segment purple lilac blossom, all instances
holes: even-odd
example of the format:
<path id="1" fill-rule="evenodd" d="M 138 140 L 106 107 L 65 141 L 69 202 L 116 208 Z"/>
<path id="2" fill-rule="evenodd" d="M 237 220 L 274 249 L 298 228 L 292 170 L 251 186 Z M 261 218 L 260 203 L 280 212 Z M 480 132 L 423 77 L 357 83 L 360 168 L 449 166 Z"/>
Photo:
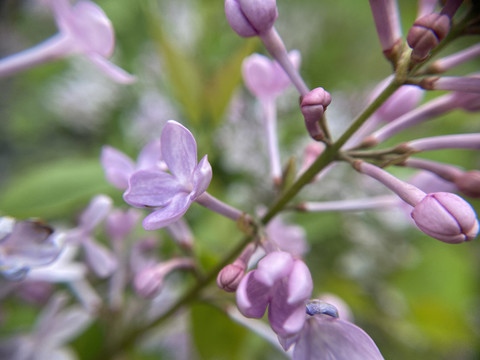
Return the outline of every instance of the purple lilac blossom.
<path id="1" fill-rule="evenodd" d="M 12 55 L 0 60 L 0 77 L 8 76 L 33 66 L 74 54 L 83 54 L 107 75 L 115 81 L 126 84 L 135 81 L 135 77 L 129 74 L 106 59 L 112 55 L 115 41 L 113 28 L 111 22 L 101 8 L 91 1 L 78 1 L 74 6 L 70 5 L 68 0 L 52 0 L 48 3 L 54 11 L 59 33 L 34 47 L 19 53 Z"/>
<path id="2" fill-rule="evenodd" d="M 477 217 L 474 210 L 467 202 L 457 195 L 445 192 L 439 192 L 427 194 L 416 187 L 400 180 L 377 166 L 358 160 L 355 164 L 355 168 L 361 172 L 376 179 L 398 195 L 403 200 L 413 207 L 411 215 L 419 229 L 428 235 L 443 242 L 455 244 L 474 239 L 477 235 L 479 230 L 479 225 Z"/>
<path id="3" fill-rule="evenodd" d="M 280 337 L 289 337 L 294 335 L 303 328 L 305 317 L 305 302 L 310 297 L 313 287 L 311 275 L 307 267 L 301 260 L 295 259 L 287 252 L 276 251 L 268 254 L 259 261 L 256 270 L 251 271 L 242 279 L 236 293 L 237 304 L 240 311 L 245 317 L 262 318 L 268 306 L 268 317 L 272 328 Z"/>
<path id="4" fill-rule="evenodd" d="M 266 234 L 268 238 L 279 250 L 287 252 L 291 254 L 295 257 L 301 258 L 308 252 L 309 248 L 308 241 L 307 243 L 305 230 L 300 226 L 286 223 L 281 217 L 277 216 L 269 222 L 265 229 Z"/>
<path id="5" fill-rule="evenodd" d="M 402 34 L 400 24 L 399 14 L 397 2 L 396 0 L 370 0 L 370 5 L 376 28 L 383 51 L 386 57 L 390 58 L 395 50 L 396 45 L 400 44 Z"/>
<path id="6" fill-rule="evenodd" d="M 351 323 L 331 316 L 326 314 L 318 314 L 311 316 L 307 316 L 304 326 L 296 339 L 293 357 L 294 360 L 308 360 L 312 359 L 321 360 L 381 360 L 383 357 L 375 343 L 362 329 Z"/>
<path id="7" fill-rule="evenodd" d="M 408 44 L 412 49 L 411 59 L 415 62 L 423 62 L 429 55 L 430 51 L 438 45 L 448 34 L 450 30 L 450 19 L 446 14 L 432 13 L 421 17 L 416 20 L 407 35 L 407 40 Z"/>
<path id="8" fill-rule="evenodd" d="M 228 23 L 237 34 L 243 37 L 248 37 L 257 36 L 270 30 L 273 26 L 278 16 L 276 0 L 225 0 L 225 12 Z"/>
<path id="9" fill-rule="evenodd" d="M 276 99 L 291 83 L 290 79 L 281 66 L 275 60 L 271 60 L 267 57 L 259 54 L 253 54 L 246 58 L 245 58 L 242 64 L 242 75 L 246 86 L 252 94 L 261 100 Z M 298 70 L 302 56 L 300 54 L 297 50 L 291 50 L 288 55 L 291 61 Z"/>
<path id="10" fill-rule="evenodd" d="M 86 260 L 88 264 L 97 276 L 104 278 L 109 276 L 114 272 L 117 267 L 117 260 L 111 251 L 97 241 L 93 236 L 93 231 L 101 222 L 105 220 L 112 207 L 112 201 L 107 195 L 98 195 L 93 198 L 88 206 L 82 213 L 79 218 L 79 222 L 78 226 L 67 233 L 67 242 L 74 245 L 81 245 L 85 253 Z"/>
<path id="11" fill-rule="evenodd" d="M 43 310 L 30 333 L 20 335 L 8 340 L 0 346 L 0 355 L 8 354 L 8 360 L 25 360 L 29 359 L 42 360 L 60 359 L 63 360 L 74 360 L 77 358 L 71 350 L 64 346 L 69 342 L 74 339 L 84 330 L 89 326 L 93 319 L 85 310 L 79 306 L 75 306 L 65 307 L 67 300 L 66 296 L 61 294 L 53 297 Z"/>
<path id="12" fill-rule="evenodd" d="M 156 170 L 141 170 L 136 172 L 130 177 L 128 190 L 124 193 L 124 200 L 132 206 L 150 208 L 159 208 L 143 220 L 143 225 L 146 230 L 155 230 L 166 226 L 178 220 L 185 214 L 191 204 L 200 196 L 204 194 L 212 178 L 212 170 L 206 155 L 197 164 L 197 146 L 194 138 L 190 131 L 176 121 L 169 120 L 163 129 L 161 137 L 161 152 L 165 162 L 171 174 Z"/>
<path id="13" fill-rule="evenodd" d="M 147 170 L 156 170 L 167 171 L 166 163 L 162 160 L 160 140 L 156 139 L 146 144 L 140 152 L 135 163 L 126 155 L 120 151 L 110 146 L 103 146 L 101 154 L 101 163 L 104 170 L 107 181 L 119 189 L 123 190 L 127 189 L 130 176 L 136 171 L 144 169 Z"/>
<path id="14" fill-rule="evenodd" d="M 62 251 L 64 234 L 53 231 L 49 226 L 38 220 L 33 220 L 17 221 L 10 217 L 0 217 L 0 273 L 9 280 L 22 280 L 32 269 L 48 265 L 54 262 Z"/>

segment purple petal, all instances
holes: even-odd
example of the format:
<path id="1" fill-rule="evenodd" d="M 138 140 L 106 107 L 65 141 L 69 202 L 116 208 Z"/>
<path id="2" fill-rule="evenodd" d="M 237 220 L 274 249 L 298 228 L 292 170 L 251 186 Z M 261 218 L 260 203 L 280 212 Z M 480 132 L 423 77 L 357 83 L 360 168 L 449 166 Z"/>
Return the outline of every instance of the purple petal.
<path id="1" fill-rule="evenodd" d="M 295 260 L 288 281 L 288 295 L 287 302 L 290 304 L 304 303 L 308 299 L 310 298 L 313 288 L 313 283 L 312 278 L 310 272 L 308 268 L 303 261 L 299 260 Z"/>
<path id="2" fill-rule="evenodd" d="M 137 169 L 140 170 L 146 169 L 145 170 L 155 169 L 158 170 L 166 170 L 166 164 L 162 161 L 161 150 L 160 139 L 156 139 L 152 141 L 145 145 L 139 154 L 137 160 Z"/>
<path id="3" fill-rule="evenodd" d="M 167 173 L 161 171 L 145 170 L 141 170 L 133 174 L 130 179 L 128 188 L 123 197 L 128 204 L 138 207 L 159 207 L 166 206 L 172 199 L 176 195 L 184 191 L 182 185 L 174 177 Z"/>
<path id="4" fill-rule="evenodd" d="M 103 278 L 110 276 L 116 269 L 118 264 L 116 259 L 112 253 L 108 249 L 91 238 L 87 238 L 83 243 L 84 248 L 87 262 L 94 272 L 98 277 Z"/>
<path id="5" fill-rule="evenodd" d="M 91 201 L 87 208 L 84 210 L 79 219 L 79 226 L 84 231 L 88 233 L 92 231 L 100 222 L 106 218 L 112 207 L 113 202 L 112 199 L 105 195 L 96 195 Z"/>
<path id="6" fill-rule="evenodd" d="M 125 211 L 118 209 L 115 210 L 110 213 L 106 220 L 106 230 L 109 236 L 113 238 L 122 238 L 128 234 L 134 227 L 137 223 L 141 216 L 141 212 L 136 209 L 130 208 L 129 210 Z"/>
<path id="7" fill-rule="evenodd" d="M 363 330 L 351 323 L 325 315 L 317 315 L 308 318 L 295 347 L 293 360 L 328 360 L 332 359 L 339 360 L 383 360 L 382 355 L 373 341 Z"/>
<path id="8" fill-rule="evenodd" d="M 271 288 L 256 280 L 254 275 L 257 270 L 253 270 L 246 275 L 241 281 L 236 291 L 236 297 L 237 305 L 240 311 L 244 316 L 252 318 L 261 318 L 265 312 L 269 301 L 270 289 Z"/>
<path id="9" fill-rule="evenodd" d="M 151 214 L 146 217 L 143 222 L 143 226 L 145 230 L 156 230 L 164 227 L 178 220 L 185 214 L 192 202 L 191 197 L 185 193 L 181 193 L 172 198 L 171 202 L 169 203 L 163 208 L 155 211 Z"/>
<path id="10" fill-rule="evenodd" d="M 290 273 L 292 269 L 294 261 L 293 260 L 292 255 L 286 252 L 276 251 L 269 254 L 259 261 L 255 275 L 255 279 L 260 282 L 268 286 L 272 286 L 275 282 L 282 278 L 287 277 Z"/>
<path id="11" fill-rule="evenodd" d="M 289 295 L 288 282 L 285 280 L 277 283 L 273 291 L 269 308 L 268 315 L 271 327 L 280 337 L 289 337 L 294 335 L 300 331 L 304 324 L 306 313 L 306 308 L 304 302 L 293 304 L 289 304 L 287 301 Z"/>
<path id="12" fill-rule="evenodd" d="M 210 164 L 208 161 L 206 154 L 201 160 L 195 169 L 193 176 L 193 185 L 192 200 L 194 201 L 195 199 L 206 191 L 211 181 L 212 177 L 212 169 Z"/>
<path id="13" fill-rule="evenodd" d="M 87 54 L 89 60 L 95 65 L 106 75 L 116 82 L 123 84 L 128 84 L 132 83 L 136 81 L 136 77 L 130 74 L 121 68 L 106 59 L 100 55 L 92 53 Z"/>
<path id="14" fill-rule="evenodd" d="M 101 163 L 104 169 L 107 180 L 109 182 L 116 187 L 120 189 L 126 189 L 128 186 L 128 180 L 131 175 L 135 170 L 135 166 L 132 160 L 127 156 L 123 153 L 112 147 L 108 146 L 103 146 L 101 154 Z"/>
<path id="15" fill-rule="evenodd" d="M 113 52 L 115 43 L 114 32 L 112 24 L 102 9 L 96 3 L 89 1 L 79 1 L 70 9 L 70 16 L 66 16 L 62 25 L 62 31 L 71 35 L 76 43 L 80 51 L 87 54 L 98 54 L 101 58 L 111 56 Z"/>
<path id="16" fill-rule="evenodd" d="M 176 121 L 171 120 L 168 121 L 163 130 L 161 136 L 161 143 L 162 155 L 170 171 L 182 184 L 186 184 L 190 182 L 193 173 L 197 164 L 197 146 L 194 138 L 190 131 Z"/>

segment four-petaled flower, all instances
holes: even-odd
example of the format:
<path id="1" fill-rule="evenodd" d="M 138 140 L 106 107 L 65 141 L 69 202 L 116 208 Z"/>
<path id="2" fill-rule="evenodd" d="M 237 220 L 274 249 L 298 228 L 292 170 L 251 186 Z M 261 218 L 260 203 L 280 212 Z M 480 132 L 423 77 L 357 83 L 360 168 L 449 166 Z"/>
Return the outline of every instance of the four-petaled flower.
<path id="1" fill-rule="evenodd" d="M 295 335 L 303 328 L 305 320 L 305 303 L 311 294 L 313 286 L 311 275 L 308 268 L 303 261 L 293 258 L 290 253 L 279 251 L 268 253 L 257 265 L 257 269 L 250 272 L 243 278 L 238 287 L 236 294 L 237 304 L 241 313 L 247 317 L 262 318 L 268 305 L 268 316 L 272 329 L 281 337 L 290 337 Z"/>
<path id="2" fill-rule="evenodd" d="M 186 212 L 191 204 L 201 195 L 205 192 L 209 185 L 212 177 L 212 169 L 206 154 L 197 164 L 197 146 L 194 138 L 190 131 L 176 121 L 169 120 L 161 133 L 161 153 L 170 173 L 157 170 L 141 170 L 135 173 L 130 177 L 128 189 L 124 194 L 124 200 L 129 204 L 137 207 L 158 208 L 144 219 L 143 225 L 146 230 L 155 230 L 166 226 L 180 219 Z"/>

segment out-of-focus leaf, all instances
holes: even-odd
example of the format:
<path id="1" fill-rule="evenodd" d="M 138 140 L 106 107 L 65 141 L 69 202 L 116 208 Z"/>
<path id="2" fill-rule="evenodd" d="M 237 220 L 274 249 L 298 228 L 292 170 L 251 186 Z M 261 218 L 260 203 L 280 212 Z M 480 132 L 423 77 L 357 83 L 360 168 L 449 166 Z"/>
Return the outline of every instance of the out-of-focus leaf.
<path id="1" fill-rule="evenodd" d="M 241 81 L 241 65 L 244 58 L 254 51 L 259 42 L 257 38 L 246 40 L 244 45 L 231 55 L 227 62 L 220 68 L 218 70 L 204 92 L 209 112 L 215 125 L 222 120 L 222 116 L 231 98 L 233 92 L 237 86 Z"/>
<path id="2" fill-rule="evenodd" d="M 195 125 L 199 123 L 205 110 L 202 95 L 203 88 L 201 74 L 197 62 L 175 47 L 174 42 L 163 32 L 161 19 L 157 11 L 146 5 L 146 17 L 149 24 L 151 33 L 157 44 L 161 57 L 164 61 L 166 75 L 169 77 L 171 86 L 177 101 L 183 105 L 183 109 L 189 117 L 189 120 Z"/>
<path id="3" fill-rule="evenodd" d="M 239 325 L 235 323 L 224 314 L 213 307 L 205 304 L 197 304 L 192 307 L 191 317 L 192 321 L 193 335 L 196 347 L 202 359 L 230 360 L 241 359 L 244 353 L 242 348 L 247 331 Z"/>
<path id="4" fill-rule="evenodd" d="M 61 217 L 70 212 L 80 202 L 88 202 L 90 198 L 96 194 L 113 192 L 114 190 L 104 179 L 104 175 L 98 159 L 69 159 L 41 165 L 13 177 L 0 192 L 0 213 L 18 218 L 35 217 L 41 217 L 46 220 Z"/>

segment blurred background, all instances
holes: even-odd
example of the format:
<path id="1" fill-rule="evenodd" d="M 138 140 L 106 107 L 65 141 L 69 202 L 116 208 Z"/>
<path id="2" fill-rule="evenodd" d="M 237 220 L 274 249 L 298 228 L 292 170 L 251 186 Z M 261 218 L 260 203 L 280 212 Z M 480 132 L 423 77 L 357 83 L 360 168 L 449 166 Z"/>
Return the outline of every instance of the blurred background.
<path id="1" fill-rule="evenodd" d="M 126 86 L 116 84 L 80 56 L 54 62 L 0 80 L 0 214 L 19 218 L 38 217 L 54 224 L 73 226 L 79 213 L 96 193 L 104 193 L 113 197 L 117 206 L 126 208 L 119 191 L 106 182 L 99 160 L 101 146 L 108 144 L 135 158 L 142 146 L 159 135 L 166 120 L 175 119 L 189 128 L 197 140 L 199 157 L 208 154 L 214 173 L 209 192 L 226 202 L 252 214 L 271 204 L 274 194 L 268 175 L 268 163 L 258 104 L 242 84 L 240 69 L 243 58 L 253 52 L 265 53 L 258 39 L 241 39 L 230 29 L 225 19 L 222 0 L 97 0 L 116 28 L 116 49 L 112 61 L 138 77 L 138 82 Z M 325 293 L 337 294 L 351 307 L 356 323 L 372 337 L 386 359 L 480 359 L 480 246 L 477 240 L 459 245 L 449 245 L 430 238 L 413 227 L 402 210 L 375 212 L 307 214 L 288 211 L 285 218 L 305 228 L 310 247 L 306 260 L 314 278 L 315 296 Z M 309 87 L 324 87 L 333 95 L 327 118 L 334 134 L 340 134 L 362 108 L 375 85 L 391 73 L 391 66 L 383 57 L 367 1 L 350 0 L 327 1 L 305 0 L 278 0 L 279 16 L 276 26 L 288 49 L 299 49 L 302 55 L 301 72 Z M 216 309 L 199 301 L 188 314 L 188 327 L 191 331 L 192 356 L 202 359 L 277 359 L 281 354 L 266 341 L 235 323 Z M 0 0 L 0 58 L 33 46 L 58 31 L 49 9 L 39 0 Z M 221 257 L 226 246 L 231 247 L 242 237 L 234 224 L 198 206 L 193 206 L 186 217 L 196 238 L 196 250 L 206 267 L 212 266 Z M 306 187 L 296 199 L 316 201 L 359 198 L 389 192 L 373 182 L 357 175 L 347 165 L 341 165 L 319 182 Z M 295 90 L 291 87 L 278 102 L 278 125 L 283 165 L 292 155 L 300 168 L 303 149 L 310 141 L 304 128 Z M 479 114 L 455 111 L 392 138 L 385 146 L 409 139 L 452 133 L 480 132 Z M 39 308 L 5 301 L 0 329 L 2 335 L 28 327 Z M 473 169 L 480 169 L 479 152 L 453 150 L 428 153 L 424 157 Z M 416 17 L 416 0 L 399 1 L 405 35 Z M 81 358 L 88 359 L 88 348 L 99 341 L 96 331 L 89 331 L 73 344 Z M 155 347 L 149 351 L 132 355 L 132 359 L 177 359 L 176 353 Z M 478 37 L 463 38 L 446 48 L 444 55 L 478 42 Z M 456 69 L 449 74 L 467 74 L 478 70 L 480 63 L 477 59 Z M 404 168 L 392 168 L 391 172 L 406 180 L 414 172 Z M 467 199 L 479 213 L 480 202 Z M 228 298 L 228 294 L 217 294 L 213 284 L 211 293 Z M 426 94 L 425 101 L 439 94 Z M 167 237 L 162 231 L 157 231 L 159 237 Z"/>

